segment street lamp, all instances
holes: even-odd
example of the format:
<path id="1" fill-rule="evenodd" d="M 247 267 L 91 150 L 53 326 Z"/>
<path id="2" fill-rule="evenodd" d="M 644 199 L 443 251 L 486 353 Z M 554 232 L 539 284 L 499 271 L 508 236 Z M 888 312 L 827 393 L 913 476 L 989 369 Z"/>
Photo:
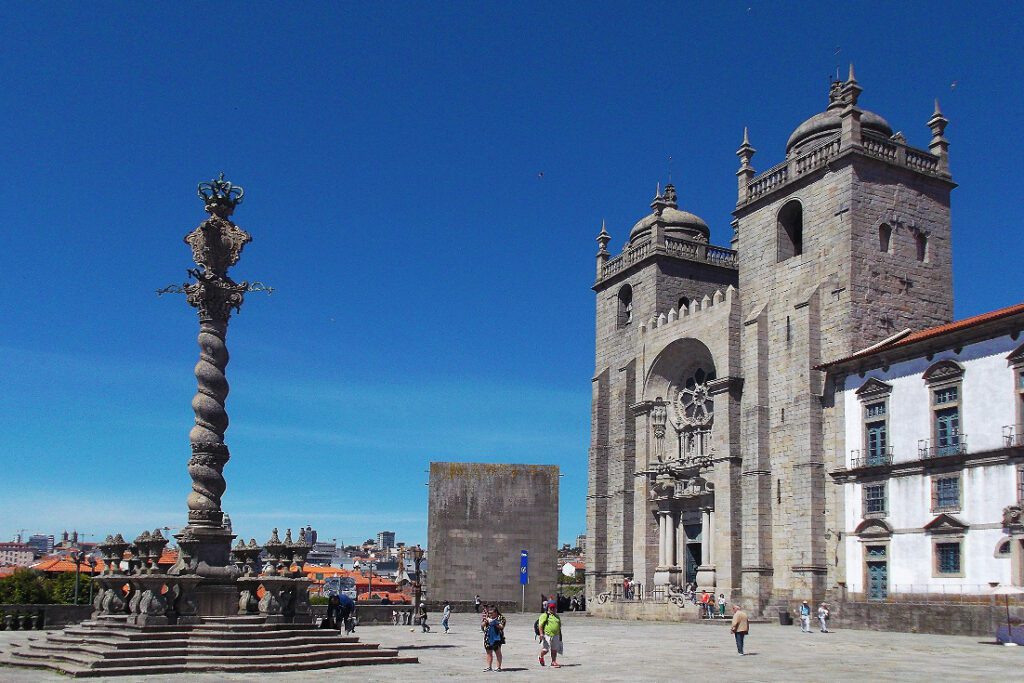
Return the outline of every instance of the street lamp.
<path id="1" fill-rule="evenodd" d="M 94 555 L 90 555 L 87 559 L 90 569 L 89 598 L 89 604 L 92 604 L 93 600 L 93 593 L 94 589 L 93 580 L 96 572 L 97 560 Z"/>
<path id="2" fill-rule="evenodd" d="M 416 578 L 414 585 L 414 614 L 418 615 L 420 610 L 422 583 L 421 584 L 420 565 L 424 556 L 424 551 L 418 544 L 410 550 L 413 559 Z"/>
<path id="3" fill-rule="evenodd" d="M 84 552 L 80 549 L 75 549 L 70 552 L 71 557 L 74 562 L 76 567 L 74 591 L 74 604 L 78 606 L 79 602 L 80 575 L 81 565 L 84 559 Z"/>
<path id="4" fill-rule="evenodd" d="M 368 580 L 367 599 L 368 601 L 372 596 L 372 583 L 373 571 L 375 563 L 375 554 L 369 554 L 367 562 L 369 569 L 367 576 Z M 360 565 L 357 560 L 353 567 L 357 570 L 360 570 Z"/>

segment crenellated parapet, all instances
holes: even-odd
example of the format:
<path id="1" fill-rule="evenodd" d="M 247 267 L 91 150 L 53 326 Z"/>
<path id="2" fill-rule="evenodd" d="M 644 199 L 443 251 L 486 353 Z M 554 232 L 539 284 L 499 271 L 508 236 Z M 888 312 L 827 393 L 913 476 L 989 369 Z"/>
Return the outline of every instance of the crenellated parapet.
<path id="1" fill-rule="evenodd" d="M 689 322 L 707 317 L 709 315 L 727 313 L 726 309 L 731 310 L 733 306 L 739 304 L 739 291 L 731 285 L 723 290 L 716 290 L 713 295 L 705 295 L 702 299 L 690 301 L 690 305 L 677 310 L 674 306 L 667 313 L 663 312 L 650 318 L 639 325 L 639 334 L 646 335 L 655 331 L 672 330 L 671 334 L 682 333 L 684 326 Z"/>

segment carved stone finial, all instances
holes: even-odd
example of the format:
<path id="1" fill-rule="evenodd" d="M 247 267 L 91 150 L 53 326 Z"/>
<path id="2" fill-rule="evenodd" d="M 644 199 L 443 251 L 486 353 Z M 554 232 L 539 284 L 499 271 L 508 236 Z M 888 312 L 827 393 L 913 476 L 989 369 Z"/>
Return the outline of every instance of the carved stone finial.
<path id="1" fill-rule="evenodd" d="M 677 208 L 677 195 L 675 187 L 672 183 L 666 185 L 663 198 L 668 205 L 673 208 Z"/>
<path id="2" fill-rule="evenodd" d="M 848 77 L 847 82 L 856 82 L 854 71 L 854 66 L 852 62 L 850 62 L 849 65 Z"/>
<path id="3" fill-rule="evenodd" d="M 218 177 L 207 182 L 200 182 L 197 187 L 197 194 L 204 202 L 205 210 L 209 213 L 225 219 L 232 214 L 236 206 L 242 202 L 244 194 L 244 189 L 225 180 L 223 171 Z"/>

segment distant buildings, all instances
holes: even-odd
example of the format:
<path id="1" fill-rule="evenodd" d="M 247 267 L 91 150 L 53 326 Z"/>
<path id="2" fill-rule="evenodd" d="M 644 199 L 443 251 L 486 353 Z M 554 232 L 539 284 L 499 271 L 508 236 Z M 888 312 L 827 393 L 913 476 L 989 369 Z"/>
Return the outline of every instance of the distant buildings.
<path id="1" fill-rule="evenodd" d="M 585 552 L 586 548 L 586 534 L 579 534 L 576 538 L 575 547 L 581 551 L 581 552 Z"/>
<path id="2" fill-rule="evenodd" d="M 377 539 L 376 544 L 379 549 L 389 549 L 395 547 L 396 535 L 395 531 L 380 531 L 377 535 Z"/>
<path id="3" fill-rule="evenodd" d="M 32 546 L 38 556 L 46 555 L 53 551 L 55 543 L 55 539 L 53 535 L 34 534 L 27 540 L 27 545 Z"/>
<path id="4" fill-rule="evenodd" d="M 4 542 L 0 544 L 0 565 L 4 564 L 22 566 L 27 566 L 32 563 L 35 557 L 35 550 L 33 546 L 23 543 Z"/>

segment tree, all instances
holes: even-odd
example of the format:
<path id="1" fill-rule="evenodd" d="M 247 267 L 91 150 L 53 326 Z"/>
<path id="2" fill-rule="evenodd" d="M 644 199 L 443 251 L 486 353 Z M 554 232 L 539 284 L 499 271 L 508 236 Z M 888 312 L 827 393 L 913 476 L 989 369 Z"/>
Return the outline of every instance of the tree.
<path id="1" fill-rule="evenodd" d="M 18 569 L 10 576 L 0 579 L 0 603 L 7 604 L 45 604 L 51 602 L 51 594 L 50 587 L 42 572 L 29 569 Z"/>

